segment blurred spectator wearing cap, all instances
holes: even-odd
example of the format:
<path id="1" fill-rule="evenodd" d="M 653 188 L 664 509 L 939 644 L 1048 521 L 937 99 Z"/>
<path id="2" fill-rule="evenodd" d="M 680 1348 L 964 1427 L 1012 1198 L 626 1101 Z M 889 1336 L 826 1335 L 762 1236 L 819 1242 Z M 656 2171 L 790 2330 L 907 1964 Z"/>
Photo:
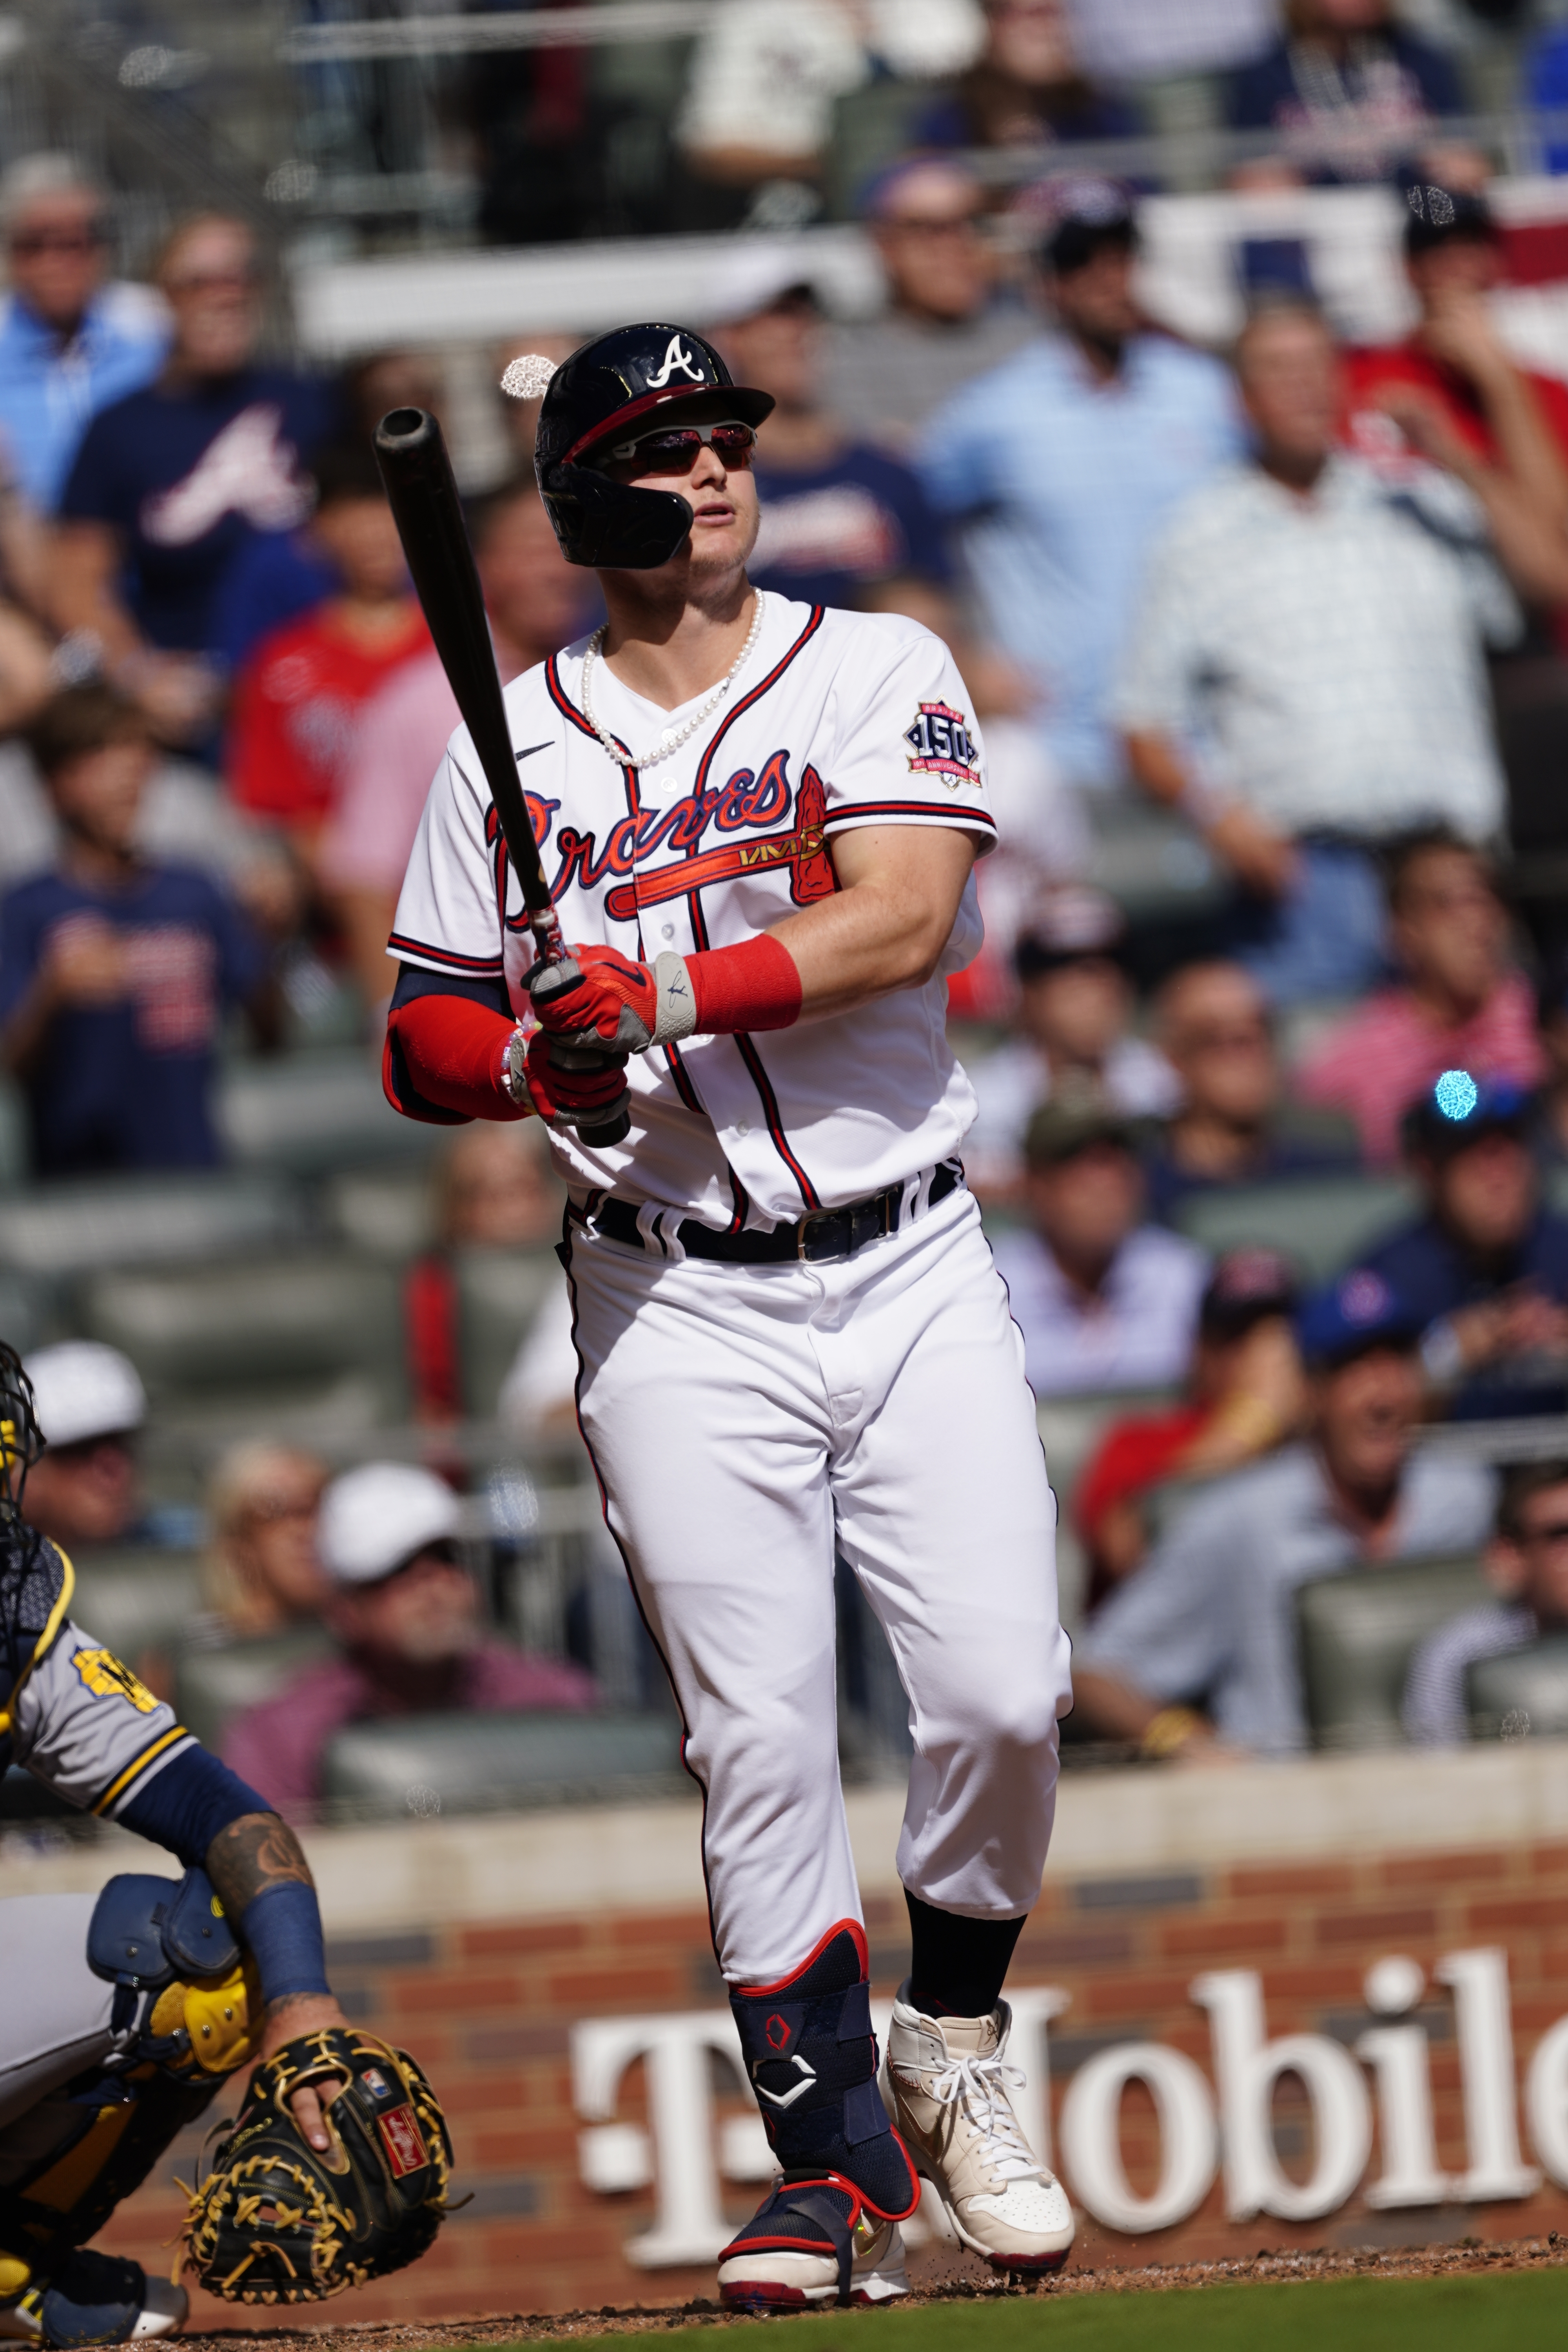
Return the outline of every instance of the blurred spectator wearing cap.
<path id="1" fill-rule="evenodd" d="M 198 1637 L 207 1642 L 266 1637 L 320 1619 L 331 1591 L 316 1553 L 316 1517 L 328 1476 L 325 1465 L 311 1454 L 264 1440 L 233 1446 L 217 1463 L 207 1489 L 208 1540 L 202 1565 L 202 1583 L 208 1618 Z"/>
<path id="2" fill-rule="evenodd" d="M 1187 1368 L 1206 1270 L 1206 1260 L 1190 1243 L 1142 1221 L 1144 1185 L 1131 1129 L 1114 1112 L 1077 1092 L 1066 1090 L 1035 1112 L 1025 1139 L 1025 1207 L 1029 1228 L 999 1234 L 994 1250 L 1025 1340 L 1026 1378 L 1038 1395 L 1166 1385 L 1179 1380 Z"/>
<path id="3" fill-rule="evenodd" d="M 428 1425 L 457 1422 L 464 1417 L 458 1301 L 452 1252 L 467 1249 L 544 1250 L 559 1240 L 566 1198 L 552 1170 L 542 1121 L 519 1125 L 476 1121 L 454 1134 L 438 1164 L 435 1181 L 437 1248 L 416 1260 L 405 1275 L 405 1299 L 413 1418 Z"/>
<path id="4" fill-rule="evenodd" d="M 1231 1472 L 1293 1434 L 1304 1412 L 1305 1396 L 1300 1361 L 1291 1321 L 1297 1304 L 1296 1280 L 1289 1262 L 1271 1249 L 1249 1248 L 1230 1253 L 1218 1262 L 1203 1294 L 1193 1355 L 1182 1402 L 1154 1412 L 1131 1415 L 1110 1424 L 1077 1483 L 1072 1507 L 1089 1560 L 1089 1614 L 1143 1561 L 1150 1541 L 1145 1499 L 1165 1482 L 1207 1479 Z"/>
<path id="5" fill-rule="evenodd" d="M 1401 344 L 1350 352 L 1345 367 L 1352 444 L 1376 461 L 1387 454 L 1387 421 L 1406 428 L 1418 452 L 1434 428 L 1458 437 L 1560 528 L 1568 518 L 1568 387 L 1561 379 L 1523 369 L 1510 357 L 1493 321 L 1487 301 L 1500 275 L 1499 232 L 1482 194 L 1421 184 L 1410 187 L 1404 236 L 1406 275 L 1420 308 L 1419 322 Z"/>
<path id="6" fill-rule="evenodd" d="M 1355 1118 L 1366 1162 L 1379 1168 L 1397 1164 L 1402 1115 L 1443 1071 L 1456 1066 L 1531 1088 L 1544 1076 L 1544 1061 L 1535 1032 L 1532 991 L 1509 957 L 1509 925 L 1489 864 L 1479 851 L 1444 828 L 1415 834 L 1393 849 L 1385 866 L 1392 942 L 1404 979 L 1379 992 L 1328 1033 L 1298 1070 L 1294 1089 L 1304 1101 L 1348 1111 Z"/>
<path id="7" fill-rule="evenodd" d="M 1302 1582 L 1357 1563 L 1461 1549 L 1483 1540 L 1491 1518 L 1491 1476 L 1479 1463 L 1412 1448 L 1424 1402 L 1415 1316 L 1381 1276 L 1361 1267 L 1310 1300 L 1298 1320 L 1298 1339 L 1309 1376 L 1310 1436 L 1208 1487 L 1179 1514 L 1138 1571 L 1113 1594 L 1075 1646 L 1075 1712 L 1101 1738 L 1138 1743 L 1149 1757 L 1200 1756 L 1215 1745 L 1266 1752 L 1300 1749 L 1309 1743 L 1297 1656 L 1292 1596 Z"/>
<path id="8" fill-rule="evenodd" d="M 60 499 L 58 527 L 50 559 L 49 602 L 53 619 L 142 702 L 164 740 L 203 742 L 210 740 L 224 681 L 213 656 L 216 603 L 229 567 L 252 533 L 293 529 L 309 510 L 309 492 L 301 469 L 326 436 L 334 406 L 329 387 L 256 358 L 263 318 L 261 263 L 253 231 L 241 220 L 208 213 L 180 225 L 164 243 L 154 275 L 173 317 L 173 342 L 158 379 L 99 410 L 86 431 Z"/>
<path id="9" fill-rule="evenodd" d="M 1163 1055 L 1131 1032 L 1135 996 L 1119 958 L 1126 923 L 1114 901 L 1092 887 L 1068 887 L 1048 892 L 1032 909 L 1013 950 L 1019 991 L 1010 1039 L 968 1066 L 978 1107 L 966 1141 L 966 1168 L 978 1192 L 994 1197 L 1015 1192 L 1024 1174 L 1024 1138 L 1033 1111 L 1061 1089 L 1078 1101 L 1095 1100 L 1124 1118 L 1159 1117 L 1175 1108 L 1180 1086 Z"/>
<path id="10" fill-rule="evenodd" d="M 194 866 L 152 864 L 140 851 L 139 812 L 156 759 L 144 714 L 109 686 L 90 685 L 61 690 L 29 730 L 32 750 L 58 818 L 62 843 L 57 866 L 10 891 L 0 904 L 0 1064 L 21 1079 L 30 1115 L 34 1171 L 39 1175 L 215 1165 L 222 1157 L 209 1099 L 223 1020 L 229 1007 L 244 1008 L 261 1045 L 277 1042 L 277 1005 L 263 949 L 240 908 Z"/>
<path id="11" fill-rule="evenodd" d="M 1063 776 L 1071 783 L 1102 789 L 1121 780 L 1122 754 L 1110 729 L 1107 705 L 1151 543 L 1171 509 L 1240 448 L 1234 391 L 1221 364 L 1146 329 L 1132 291 L 1137 228 L 1129 195 L 1107 182 L 1071 181 L 1056 192 L 1056 224 L 1040 255 L 1042 279 L 1058 323 L 997 369 L 971 384 L 929 421 L 921 444 L 921 471 L 937 509 L 961 525 L 964 555 L 990 639 L 1026 674 L 1037 694 L 1037 723 Z"/>
<path id="12" fill-rule="evenodd" d="M 316 503 L 308 529 L 310 541 L 331 565 L 337 588 L 310 612 L 260 639 L 235 682 L 226 763 L 229 793 L 241 810 L 280 829 L 308 867 L 323 824 L 336 805 L 363 709 L 404 665 L 431 649 L 428 630 L 410 583 L 399 537 L 372 448 L 358 442 L 325 448 L 311 467 Z"/>
<path id="13" fill-rule="evenodd" d="M 886 275 L 887 304 L 879 317 L 838 325 L 828 337 L 825 381 L 827 405 L 858 438 L 905 447 L 934 410 L 976 376 L 996 366 L 1038 332 L 1038 320 L 1020 300 L 999 293 L 995 256 L 980 226 L 985 200 L 979 181 L 960 160 L 916 153 L 876 175 L 860 207 Z"/>
<path id="14" fill-rule="evenodd" d="M 26 1502 L 28 1520 L 72 1557 L 85 1547 L 137 1541 L 142 1536 L 142 1502 L 135 1444 L 148 1411 L 145 1391 L 132 1364 L 121 1352 L 97 1341 L 68 1341 L 38 1350 L 25 1360 L 47 1448 L 27 1475 Z"/>
<path id="15" fill-rule="evenodd" d="M 825 331 L 814 290 L 808 283 L 779 284 L 787 262 L 730 289 L 716 332 L 736 379 L 772 392 L 776 406 L 759 433 L 752 466 L 763 517 L 749 572 L 755 584 L 807 604 L 908 610 L 906 589 L 935 593 L 944 605 L 952 572 L 941 526 L 913 470 L 891 452 L 851 438 L 821 403 Z"/>
<path id="16" fill-rule="evenodd" d="M 916 141 L 931 147 L 1034 149 L 1053 144 L 1136 137 L 1143 127 L 1135 110 L 1121 99 L 1097 88 L 1083 70 L 1077 53 L 1070 11 L 1065 0 L 983 0 L 986 40 L 983 53 L 959 78 L 952 95 L 929 110 L 916 125 Z"/>
<path id="17" fill-rule="evenodd" d="M 1375 475 L 1336 447 L 1343 379 L 1333 335 L 1316 311 L 1291 302 L 1258 313 L 1237 344 L 1237 368 L 1256 444 L 1251 459 L 1194 493 L 1156 547 L 1115 702 L 1136 778 L 1157 801 L 1184 810 L 1238 886 L 1233 947 L 1275 1003 L 1358 992 L 1384 971 L 1385 924 L 1377 851 L 1419 824 L 1443 824 L 1471 842 L 1495 835 L 1503 820 L 1503 784 L 1491 732 L 1485 648 L 1518 635 L 1520 612 L 1490 551 L 1490 513 L 1442 475 L 1394 499 Z"/>
<path id="18" fill-rule="evenodd" d="M 758 191 L 751 219 L 755 226 L 797 226 L 816 206 L 795 193 L 814 194 L 832 131 L 835 104 L 884 72 L 900 79 L 932 79 L 958 71 L 976 58 L 984 37 L 984 21 L 969 0 L 804 0 L 781 8 L 774 0 L 718 0 L 695 47 L 675 135 L 689 166 L 701 178 L 738 191 Z"/>
<path id="19" fill-rule="evenodd" d="M 1484 1554 L 1487 1575 L 1500 1597 L 1461 1612 L 1426 1638 L 1415 1652 L 1408 1670 L 1401 1713 L 1405 1735 L 1417 1747 L 1462 1746 L 1470 1732 L 1466 1681 L 1468 1669 L 1482 1661 L 1568 1631 L 1568 1461 L 1559 1458 L 1510 1464 L 1500 1474 L 1495 1532 Z"/>
<path id="20" fill-rule="evenodd" d="M 1440 119 L 1465 112 L 1464 97 L 1454 65 L 1444 52 L 1396 25 L 1391 0 L 1285 0 L 1283 32 L 1273 46 L 1234 75 L 1229 92 L 1229 121 L 1236 130 L 1277 131 L 1280 152 L 1237 172 L 1238 184 L 1259 186 L 1374 181 L 1393 176 L 1400 163 L 1416 150 L 1433 177 L 1469 167 L 1484 173 L 1485 163 L 1473 150 L 1441 143 Z"/>
<path id="21" fill-rule="evenodd" d="M 529 1655 L 489 1638 L 483 1630 L 479 1592 L 457 1547 L 461 1508 L 454 1493 L 430 1472 L 408 1464 L 376 1463 L 345 1473 L 325 1490 L 318 1520 L 317 1548 L 331 1590 L 324 1614 L 341 1647 L 338 1657 L 305 1670 L 279 1693 L 239 1717 L 224 1738 L 225 1759 L 260 1790 L 287 1819 L 307 1820 L 320 1801 L 325 1753 L 336 1733 L 356 1721 L 461 1710 L 491 1713 L 533 1708 L 583 1710 L 596 1703 L 591 1678 L 573 1664 Z"/>
<path id="22" fill-rule="evenodd" d="M 0 222 L 5 229 L 9 289 L 0 308 L 0 427 L 23 494 L 37 513 L 53 511 L 88 423 L 94 412 L 148 383 L 159 373 L 170 334 L 164 308 L 146 288 L 106 279 L 109 240 L 103 194 L 73 157 L 45 152 L 18 160 L 0 178 Z"/>
<path id="23" fill-rule="evenodd" d="M 1156 1001 L 1153 1036 L 1180 1085 L 1181 1100 L 1147 1157 L 1152 1210 L 1163 1219 L 1184 1195 L 1223 1184 L 1251 1184 L 1321 1172 L 1341 1163 L 1331 1152 L 1279 1131 L 1277 1122 L 1282 1087 L 1269 1007 L 1251 975 L 1239 964 L 1217 960 L 1184 966 L 1164 983 Z"/>
<path id="24" fill-rule="evenodd" d="M 385 952 L 399 890 L 434 774 L 459 717 L 440 658 L 432 650 L 402 666 L 363 707 L 335 807 L 327 819 L 316 850 L 316 874 L 342 922 L 365 1002 L 373 1007 L 389 997 L 397 969 Z M 593 625 L 594 576 L 564 562 L 530 467 L 469 505 L 468 524 L 500 673 L 506 682 L 542 660 Z"/>
<path id="25" fill-rule="evenodd" d="M 1465 1070 L 1447 1071 L 1405 1115 L 1406 1158 L 1426 1198 L 1424 1213 L 1368 1254 L 1367 1264 L 1398 1289 L 1421 1321 L 1423 1362 L 1428 1379 L 1458 1418 L 1489 1418 L 1564 1410 L 1568 1400 L 1568 1220 L 1544 1205 L 1530 1139 L 1533 1104 L 1527 1092 L 1505 1081 L 1478 1081 Z"/>

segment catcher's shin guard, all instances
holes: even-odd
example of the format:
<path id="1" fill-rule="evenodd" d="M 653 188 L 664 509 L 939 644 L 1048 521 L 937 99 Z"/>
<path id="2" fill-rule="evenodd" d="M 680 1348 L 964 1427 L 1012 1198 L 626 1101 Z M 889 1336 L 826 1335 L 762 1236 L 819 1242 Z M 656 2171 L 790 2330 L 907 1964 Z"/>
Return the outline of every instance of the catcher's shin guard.
<path id="1" fill-rule="evenodd" d="M 867 1948 L 859 1924 L 844 1920 L 829 1930 L 802 1967 L 775 1986 L 733 1990 L 731 1998 L 748 2073 L 783 2179 L 721 2257 L 721 2284 L 728 2302 L 767 2303 L 767 2284 L 758 2284 L 756 2255 L 811 2255 L 837 2273 L 839 2301 L 848 2302 L 858 2241 L 867 2236 L 867 2223 L 893 2223 L 914 2212 L 921 2188 L 907 2150 L 889 2121 L 877 2084 L 878 2053 L 869 2018 Z M 801 2294 L 785 2293 L 778 2300 L 799 2302 Z"/>
<path id="2" fill-rule="evenodd" d="M 25 2264 L 0 2256 L 0 2340 L 34 2345 L 46 2352 L 79 2352 L 79 2347 L 115 2345 L 177 2333 L 188 2313 L 188 2299 L 182 2288 L 152 2277 L 136 2263 L 87 2249 L 71 2252 L 51 2279 L 34 2283 Z M 20 2273 L 23 2284 L 13 2293 L 12 2273 Z"/>
<path id="3" fill-rule="evenodd" d="M 121 2202 L 140 2186 L 177 2134 L 204 2112 L 218 2086 L 216 2076 L 184 2083 L 147 2063 L 122 2076 L 100 2072 L 79 2079 L 47 2105 L 50 2123 L 58 2111 L 59 2128 L 44 2153 L 27 2170 L 0 2189 L 0 2248 L 27 2264 L 35 2282 L 52 2278 L 71 2252 L 95 2235 Z"/>

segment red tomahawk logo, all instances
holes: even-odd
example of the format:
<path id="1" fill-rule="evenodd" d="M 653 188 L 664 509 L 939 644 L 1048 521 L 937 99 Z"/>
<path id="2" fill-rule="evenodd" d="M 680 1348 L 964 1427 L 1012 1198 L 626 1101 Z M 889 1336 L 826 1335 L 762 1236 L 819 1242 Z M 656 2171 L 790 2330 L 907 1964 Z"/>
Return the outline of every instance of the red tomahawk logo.
<path id="1" fill-rule="evenodd" d="M 833 894 L 838 887 L 825 835 L 826 793 L 817 772 L 809 763 L 805 770 L 796 801 L 796 829 L 786 835 L 765 835 L 752 841 L 725 845 L 643 874 L 606 893 L 605 911 L 616 921 L 634 920 L 638 909 L 689 894 L 703 886 L 787 865 L 792 867 L 791 894 L 795 903 L 804 905 Z"/>

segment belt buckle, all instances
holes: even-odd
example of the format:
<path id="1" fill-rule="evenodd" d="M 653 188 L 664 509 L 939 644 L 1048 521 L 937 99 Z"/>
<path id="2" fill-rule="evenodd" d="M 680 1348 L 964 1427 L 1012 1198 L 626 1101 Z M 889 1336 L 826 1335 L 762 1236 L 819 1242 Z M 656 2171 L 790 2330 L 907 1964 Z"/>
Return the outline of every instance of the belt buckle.
<path id="1" fill-rule="evenodd" d="M 808 1253 L 808 1243 L 812 1227 L 828 1224 L 846 1216 L 844 1211 L 824 1212 L 818 1211 L 801 1220 L 796 1229 L 796 1262 L 819 1264 L 841 1262 L 854 1253 L 852 1236 L 844 1247 L 813 1255 Z"/>

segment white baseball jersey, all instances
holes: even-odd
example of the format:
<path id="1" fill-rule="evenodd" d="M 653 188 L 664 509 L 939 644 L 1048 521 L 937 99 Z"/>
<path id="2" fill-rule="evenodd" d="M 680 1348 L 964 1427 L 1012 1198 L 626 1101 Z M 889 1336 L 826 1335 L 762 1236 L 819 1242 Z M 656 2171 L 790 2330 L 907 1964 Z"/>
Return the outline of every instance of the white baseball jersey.
<path id="1" fill-rule="evenodd" d="M 516 678 L 505 696 L 521 778 L 566 940 L 609 944 L 639 960 L 740 943 L 837 887 L 826 844 L 853 826 L 911 824 L 952 827 L 994 842 L 980 740 L 956 667 L 942 641 L 911 620 L 809 607 L 766 594 L 758 644 L 713 717 L 670 759 L 641 770 L 613 761 L 582 712 L 582 644 Z M 841 1015 L 759 1035 L 703 1035 L 631 1057 L 632 1128 L 623 1145 L 590 1150 L 572 1133 L 552 1139 L 565 1177 L 580 1197 L 596 1189 L 732 1230 L 786 1222 L 881 1191 L 953 1154 L 973 1117 L 973 1093 L 945 1041 L 946 979 L 978 951 L 982 927 L 971 881 L 936 979 Z M 434 781 L 400 898 L 389 953 L 428 971 L 504 982 L 514 1011 L 527 1005 L 521 980 L 535 954 L 518 885 L 502 856 L 491 801 L 466 729 L 458 730 Z M 626 751 L 647 751 L 694 707 L 666 712 L 628 690 L 599 661 L 590 678 L 595 715 Z"/>

